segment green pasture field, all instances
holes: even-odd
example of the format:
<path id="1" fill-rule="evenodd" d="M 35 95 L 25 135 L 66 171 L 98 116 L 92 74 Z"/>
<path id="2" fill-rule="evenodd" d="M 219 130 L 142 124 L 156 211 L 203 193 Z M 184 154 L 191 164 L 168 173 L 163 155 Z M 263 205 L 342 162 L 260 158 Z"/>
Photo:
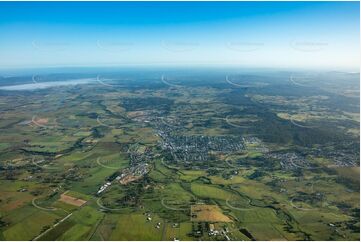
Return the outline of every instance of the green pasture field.
<path id="1" fill-rule="evenodd" d="M 193 240 L 193 238 L 188 234 L 191 232 L 192 228 L 192 223 L 188 222 L 184 222 L 177 225 L 177 227 L 174 227 L 174 224 L 171 223 L 167 223 L 165 226 L 165 234 L 163 238 L 165 240 L 174 240 L 175 238 L 182 241 L 186 241 Z"/>
<path id="2" fill-rule="evenodd" d="M 148 222 L 145 215 L 140 214 L 122 214 L 118 216 L 118 220 L 116 226 L 109 239 L 110 240 L 162 240 L 162 229 L 155 228 L 156 222 L 160 222 L 164 225 L 163 220 L 155 216 L 153 216 L 152 222 Z"/>
<path id="3" fill-rule="evenodd" d="M 231 192 L 225 191 L 225 190 L 212 185 L 201 184 L 199 183 L 193 182 L 191 185 L 191 189 L 194 194 L 202 198 L 207 198 L 219 200 L 226 200 L 231 197 L 232 197 L 233 194 Z"/>
<path id="4" fill-rule="evenodd" d="M 59 217 L 51 213 L 44 211 L 36 211 L 29 216 L 22 220 L 18 223 L 5 230 L 3 233 L 6 240 L 30 240 L 37 236 L 42 230 L 44 226 L 50 226 L 54 223 L 56 219 L 59 219 Z"/>
<path id="5" fill-rule="evenodd" d="M 261 76 L 270 88 L 237 88 L 225 82 L 222 73 L 220 82 L 207 73 L 213 81 L 204 85 L 203 77 L 196 76 L 169 79 L 186 87 L 171 87 L 164 84 L 156 73 L 136 81 L 122 81 L 122 87 L 113 87 L 95 84 L 27 92 L 18 92 L 14 95 L 0 95 L 0 168 L 0 240 L 32 240 L 49 228 L 38 240 L 187 240 L 227 240 L 223 234 L 215 236 L 209 234 L 209 222 L 191 220 L 190 205 L 217 205 L 232 222 L 213 222 L 216 230 L 228 229 L 227 235 L 233 240 L 359 240 L 359 180 L 360 172 L 358 156 L 359 117 L 356 100 L 325 91 L 320 95 L 314 93 L 318 89 L 289 86 L 289 81 L 282 83 L 284 76 L 274 85 Z M 183 162 L 175 158 L 166 142 L 172 139 L 182 141 L 182 136 L 195 136 L 225 137 L 224 143 L 192 144 L 179 144 L 171 148 L 181 151 L 217 146 L 217 151 L 209 148 L 190 159 L 193 163 Z M 149 165 L 140 178 L 127 184 L 122 184 L 116 180 L 101 194 L 96 193 L 110 176 L 114 178 L 126 169 L 144 162 Z M 293 153 L 319 168 L 311 169 L 293 167 L 290 158 L 269 158 Z M 262 142 L 256 144 L 240 139 L 244 147 L 233 150 L 227 138 L 242 138 L 247 136 L 258 138 Z M 77 207 L 58 200 L 64 192 L 73 197 L 88 201 L 83 206 Z M 49 120 L 42 126 L 30 122 L 34 116 Z M 306 128 L 292 123 L 293 118 L 296 124 L 319 126 Z M 52 226 L 71 213 L 70 217 L 56 226 Z M 160 123 L 160 118 L 168 119 L 168 123 Z M 336 157 L 340 165 L 334 166 Z M 147 157 L 139 158 L 138 154 L 143 154 Z M 165 133 L 169 139 L 162 138 Z"/>
<path id="6" fill-rule="evenodd" d="M 206 171 L 198 170 L 180 170 L 179 173 L 181 174 L 180 177 L 181 180 L 187 181 L 189 182 L 195 180 L 200 177 L 202 176 L 206 176 Z"/>

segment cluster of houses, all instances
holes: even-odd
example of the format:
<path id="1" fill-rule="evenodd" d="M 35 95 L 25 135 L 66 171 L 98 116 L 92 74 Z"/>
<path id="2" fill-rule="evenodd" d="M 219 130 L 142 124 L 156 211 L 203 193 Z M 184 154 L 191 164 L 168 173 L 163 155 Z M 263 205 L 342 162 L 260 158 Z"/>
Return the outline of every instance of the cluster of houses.
<path id="1" fill-rule="evenodd" d="M 213 223 L 210 223 L 208 228 L 208 235 L 211 236 L 217 236 L 221 235 L 224 236 L 225 240 L 229 241 L 231 240 L 229 236 L 226 234 L 229 232 L 227 227 L 221 230 L 219 230 L 215 229 L 215 227 Z"/>
<path id="2" fill-rule="evenodd" d="M 271 153 L 266 156 L 269 158 L 270 158 L 278 160 L 283 170 L 290 170 L 300 168 L 311 168 L 311 164 L 310 163 L 306 158 L 295 153 Z"/>
<path id="3" fill-rule="evenodd" d="M 329 150 L 321 148 L 317 148 L 311 150 L 305 154 L 292 152 L 282 153 L 269 153 L 266 157 L 278 160 L 283 170 L 290 170 L 299 168 L 308 169 L 312 169 L 316 168 L 306 157 L 307 154 L 311 155 L 315 157 L 323 157 L 327 159 L 331 162 L 334 162 L 329 166 L 340 167 L 349 167 L 358 166 L 359 160 L 358 154 L 352 154 L 345 152 L 337 150 Z"/>
<path id="4" fill-rule="evenodd" d="M 162 140 L 160 144 L 163 150 L 168 150 L 176 161 L 191 162 L 202 162 L 210 160 L 210 153 L 213 152 L 225 152 L 223 153 L 242 151 L 245 147 L 241 137 L 225 136 L 211 136 L 195 135 L 189 136 L 177 135 L 173 132 L 172 128 L 165 125 L 158 125 L 158 135 Z"/>
<path id="5" fill-rule="evenodd" d="M 106 183 L 101 186 L 97 192 L 97 196 L 103 193 L 107 188 L 109 188 L 114 180 L 120 183 L 121 184 L 126 184 L 140 178 L 149 172 L 150 168 L 149 164 L 146 162 L 151 159 L 153 154 L 152 153 L 151 149 L 150 149 L 146 147 L 143 153 L 138 153 L 137 148 L 129 149 L 128 152 L 129 157 L 130 161 L 129 163 L 130 167 L 128 168 L 123 169 L 113 174 L 111 179 L 108 179 Z"/>

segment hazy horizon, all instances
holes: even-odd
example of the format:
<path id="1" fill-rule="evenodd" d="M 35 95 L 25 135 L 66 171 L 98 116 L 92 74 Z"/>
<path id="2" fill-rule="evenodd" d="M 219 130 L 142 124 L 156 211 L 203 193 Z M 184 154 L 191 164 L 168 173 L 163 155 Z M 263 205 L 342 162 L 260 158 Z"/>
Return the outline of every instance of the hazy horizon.
<path id="1" fill-rule="evenodd" d="M 3 34 L 0 40 L 0 69 L 13 69 L 79 67 L 100 67 L 148 66 L 224 67 L 300 69 L 317 69 L 359 71 L 359 27 L 359 2 L 152 2 L 0 2 L 0 30 Z"/>

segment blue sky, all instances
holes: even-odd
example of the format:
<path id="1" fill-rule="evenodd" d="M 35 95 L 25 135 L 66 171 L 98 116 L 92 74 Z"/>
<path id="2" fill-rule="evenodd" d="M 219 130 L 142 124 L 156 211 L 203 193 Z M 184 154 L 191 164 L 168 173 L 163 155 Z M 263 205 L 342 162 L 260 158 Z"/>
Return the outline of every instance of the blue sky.
<path id="1" fill-rule="evenodd" d="M 281 68 L 311 68 L 350 69 L 359 67 L 359 17 L 359 2 L 353 2 L 49 2 L 0 2 L 0 68 L 9 68 L 67 66 L 170 65 L 191 66 L 204 65 Z"/>

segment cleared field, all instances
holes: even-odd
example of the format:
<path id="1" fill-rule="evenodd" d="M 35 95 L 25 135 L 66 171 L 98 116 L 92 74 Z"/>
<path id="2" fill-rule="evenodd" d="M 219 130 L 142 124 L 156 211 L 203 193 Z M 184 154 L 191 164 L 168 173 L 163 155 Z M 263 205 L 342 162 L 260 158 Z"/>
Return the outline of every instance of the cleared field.
<path id="1" fill-rule="evenodd" d="M 70 196 L 66 194 L 61 194 L 59 201 L 69 204 L 76 206 L 79 206 L 77 207 L 84 205 L 87 201 L 77 198 Z"/>
<path id="2" fill-rule="evenodd" d="M 221 209 L 216 205 L 192 205 L 191 208 L 191 220 L 195 222 L 231 222 L 232 220 L 228 217 L 222 213 Z"/>

